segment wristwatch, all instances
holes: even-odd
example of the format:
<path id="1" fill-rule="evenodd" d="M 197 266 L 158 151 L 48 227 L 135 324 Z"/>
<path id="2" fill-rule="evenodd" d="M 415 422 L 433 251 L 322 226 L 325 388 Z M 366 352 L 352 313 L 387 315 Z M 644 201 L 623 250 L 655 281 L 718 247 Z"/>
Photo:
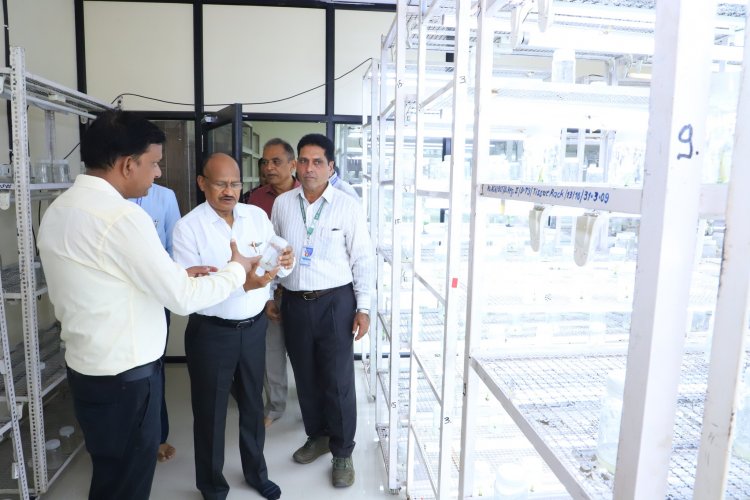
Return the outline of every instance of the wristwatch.
<path id="1" fill-rule="evenodd" d="M 368 315 L 369 317 L 370 310 L 366 308 L 358 308 L 356 312 L 359 313 L 363 313 Z"/>

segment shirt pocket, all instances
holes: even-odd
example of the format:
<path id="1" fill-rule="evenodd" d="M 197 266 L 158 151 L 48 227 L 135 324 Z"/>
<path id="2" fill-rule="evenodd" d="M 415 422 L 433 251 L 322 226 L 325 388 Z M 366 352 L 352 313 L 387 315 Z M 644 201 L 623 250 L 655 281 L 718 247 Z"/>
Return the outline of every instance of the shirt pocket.
<path id="1" fill-rule="evenodd" d="M 345 229 L 341 225 L 331 224 L 326 224 L 315 230 L 320 232 L 319 237 L 327 248 L 332 252 L 338 253 L 345 247 L 346 239 Z"/>

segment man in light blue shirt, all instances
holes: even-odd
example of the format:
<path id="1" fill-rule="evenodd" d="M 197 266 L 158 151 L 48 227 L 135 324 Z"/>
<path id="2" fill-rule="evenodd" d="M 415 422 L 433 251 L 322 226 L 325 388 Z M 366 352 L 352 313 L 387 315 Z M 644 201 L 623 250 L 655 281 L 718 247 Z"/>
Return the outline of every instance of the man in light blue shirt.
<path id="1" fill-rule="evenodd" d="M 163 246 L 171 256 L 173 256 L 172 245 L 172 232 L 175 224 L 181 217 L 175 193 L 170 189 L 154 183 L 149 190 L 147 196 L 129 199 L 141 207 L 151 216 Z"/>
<path id="2" fill-rule="evenodd" d="M 173 257 L 172 236 L 174 225 L 181 217 L 175 194 L 171 189 L 153 183 L 146 196 L 128 199 L 142 207 L 152 219 L 162 244 L 171 257 Z M 164 387 L 162 387 L 161 420 L 161 439 L 157 459 L 161 462 L 169 460 L 174 457 L 176 451 L 174 447 L 167 442 L 169 431 L 169 424 Z M 168 343 L 168 331 L 170 323 L 170 311 L 165 309 L 167 328 L 167 345 Z M 165 381 L 164 366 L 164 356 L 161 357 L 162 381 Z M 164 355 L 166 353 L 166 345 Z"/>
<path id="3" fill-rule="evenodd" d="M 341 178 L 338 173 L 335 166 L 333 172 L 329 178 L 328 181 L 332 186 L 340 190 L 353 198 L 358 201 L 361 201 L 359 195 L 356 191 L 353 186 Z"/>

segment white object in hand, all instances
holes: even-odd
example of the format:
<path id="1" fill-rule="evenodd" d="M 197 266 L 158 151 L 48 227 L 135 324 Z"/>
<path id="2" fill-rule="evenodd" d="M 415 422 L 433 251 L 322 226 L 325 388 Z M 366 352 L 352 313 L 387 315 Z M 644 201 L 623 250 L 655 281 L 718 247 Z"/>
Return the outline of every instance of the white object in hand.
<path id="1" fill-rule="evenodd" d="M 278 260 L 281 254 L 288 245 L 287 240 L 275 235 L 268 240 L 264 249 L 256 272 L 259 276 L 264 274 L 267 271 L 271 271 L 277 267 L 278 267 Z"/>

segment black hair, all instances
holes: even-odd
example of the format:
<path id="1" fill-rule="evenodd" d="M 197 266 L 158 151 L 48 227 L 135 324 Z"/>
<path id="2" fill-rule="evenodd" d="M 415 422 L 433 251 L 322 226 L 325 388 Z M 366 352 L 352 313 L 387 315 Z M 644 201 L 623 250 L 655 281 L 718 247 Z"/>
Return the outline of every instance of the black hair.
<path id="1" fill-rule="evenodd" d="M 166 135 L 161 129 L 144 118 L 129 112 L 114 110 L 102 112 L 90 125 L 84 134 L 81 143 L 81 158 L 88 169 L 109 169 L 113 167 L 117 159 L 124 156 L 138 156 L 144 153 L 153 144 L 163 144 L 166 140 Z"/>
<path id="2" fill-rule="evenodd" d="M 332 141 L 327 137 L 325 135 L 313 133 L 314 134 L 308 134 L 302 137 L 298 143 L 297 148 L 298 155 L 303 147 L 310 145 L 321 147 L 324 150 L 326 159 L 329 162 L 334 160 L 334 146 Z"/>
<path id="3" fill-rule="evenodd" d="M 273 146 L 282 146 L 286 153 L 290 161 L 295 159 L 295 155 L 293 147 L 287 142 L 280 138 L 273 138 L 264 143 L 263 149 Z"/>

